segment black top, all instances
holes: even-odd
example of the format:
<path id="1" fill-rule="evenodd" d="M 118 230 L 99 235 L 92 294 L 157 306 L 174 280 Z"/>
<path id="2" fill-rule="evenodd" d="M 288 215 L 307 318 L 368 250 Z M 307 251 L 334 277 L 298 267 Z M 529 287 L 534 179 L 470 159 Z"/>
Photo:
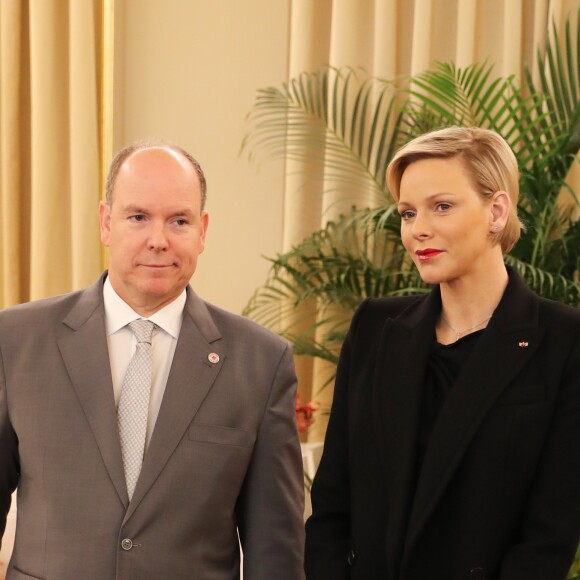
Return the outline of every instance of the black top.
<path id="1" fill-rule="evenodd" d="M 469 334 L 450 344 L 446 345 L 441 344 L 434 338 L 427 371 L 425 386 L 422 396 L 417 445 L 416 480 L 418 479 L 432 432 L 447 396 L 457 379 L 463 367 L 469 358 L 479 338 L 485 330 L 481 330 Z"/>

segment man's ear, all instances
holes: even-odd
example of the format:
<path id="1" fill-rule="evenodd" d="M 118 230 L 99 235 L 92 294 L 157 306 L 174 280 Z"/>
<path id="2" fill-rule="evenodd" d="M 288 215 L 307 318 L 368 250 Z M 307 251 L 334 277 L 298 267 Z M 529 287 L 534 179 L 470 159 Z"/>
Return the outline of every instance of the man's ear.
<path id="1" fill-rule="evenodd" d="M 490 232 L 494 233 L 498 233 L 504 229 L 507 223 L 511 206 L 511 200 L 506 191 L 496 191 L 492 197 L 490 208 Z"/>
<path id="2" fill-rule="evenodd" d="M 200 244 L 199 255 L 203 252 L 205 248 L 205 243 L 208 225 L 209 223 L 209 215 L 207 211 L 203 210 L 200 218 L 201 222 L 200 235 Z"/>
<path id="3" fill-rule="evenodd" d="M 109 246 L 110 233 L 111 211 L 111 207 L 109 203 L 105 201 L 101 201 L 99 205 L 99 211 L 100 233 L 101 242 L 106 246 Z"/>

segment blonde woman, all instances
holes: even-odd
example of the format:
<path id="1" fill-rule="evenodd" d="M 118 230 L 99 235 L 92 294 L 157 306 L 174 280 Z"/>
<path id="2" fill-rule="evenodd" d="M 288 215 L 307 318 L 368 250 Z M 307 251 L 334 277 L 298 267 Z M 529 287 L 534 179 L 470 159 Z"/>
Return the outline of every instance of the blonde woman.
<path id="1" fill-rule="evenodd" d="M 306 571 L 308 580 L 564 580 L 580 537 L 580 311 L 535 296 L 502 260 L 520 236 L 521 226 L 517 216 L 518 170 L 514 154 L 500 136 L 489 130 L 454 127 L 424 134 L 401 149 L 388 167 L 387 180 L 401 216 L 401 239 L 425 282 L 434 286 L 428 295 L 366 300 L 357 311 L 342 350 L 324 453 L 312 490 L 313 515 L 307 523 Z"/>

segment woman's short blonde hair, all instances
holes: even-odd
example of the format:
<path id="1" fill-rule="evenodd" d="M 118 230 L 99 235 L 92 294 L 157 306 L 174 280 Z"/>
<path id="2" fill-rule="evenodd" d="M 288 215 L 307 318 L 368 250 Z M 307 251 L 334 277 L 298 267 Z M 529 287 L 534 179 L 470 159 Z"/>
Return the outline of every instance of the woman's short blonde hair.
<path id="1" fill-rule="evenodd" d="M 413 162 L 430 158 L 460 158 L 473 178 L 475 187 L 483 200 L 490 200 L 496 191 L 505 191 L 509 196 L 511 203 L 510 211 L 505 228 L 496 234 L 490 234 L 494 243 L 500 243 L 503 254 L 511 250 L 519 238 L 523 227 L 517 215 L 517 206 L 519 195 L 519 174 L 517 162 L 514 153 L 504 139 L 494 131 L 478 128 L 449 127 L 424 134 L 414 139 L 402 147 L 396 154 L 388 166 L 386 175 L 387 185 L 394 199 L 398 201 L 400 193 L 400 185 L 404 171 Z"/>

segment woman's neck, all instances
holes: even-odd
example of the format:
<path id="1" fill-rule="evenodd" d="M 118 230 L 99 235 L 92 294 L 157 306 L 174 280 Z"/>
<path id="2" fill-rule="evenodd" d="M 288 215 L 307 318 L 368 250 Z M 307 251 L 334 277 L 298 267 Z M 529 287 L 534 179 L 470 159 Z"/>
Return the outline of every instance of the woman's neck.
<path id="1" fill-rule="evenodd" d="M 485 269 L 449 282 L 445 282 L 440 285 L 442 305 L 441 318 L 436 329 L 438 341 L 444 344 L 449 344 L 468 334 L 485 328 L 500 301 L 508 282 L 508 275 L 502 258 L 501 263 L 492 263 Z"/>

